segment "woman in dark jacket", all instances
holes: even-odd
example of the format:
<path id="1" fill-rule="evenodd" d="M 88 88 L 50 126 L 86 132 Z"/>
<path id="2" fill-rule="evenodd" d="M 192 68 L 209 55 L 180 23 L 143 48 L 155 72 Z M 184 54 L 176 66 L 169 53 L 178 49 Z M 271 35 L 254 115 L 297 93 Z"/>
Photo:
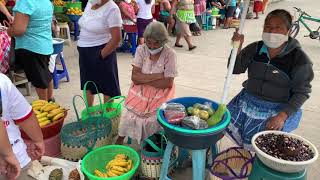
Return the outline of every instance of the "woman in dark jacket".
<path id="1" fill-rule="evenodd" d="M 268 130 L 278 130 L 287 132 L 291 132 L 298 127 L 302 114 L 301 107 L 308 98 L 311 91 L 311 82 L 314 76 L 311 60 L 302 49 L 298 41 L 289 37 L 288 33 L 292 23 L 292 17 L 288 11 L 278 9 L 271 12 L 266 18 L 262 37 L 262 41 L 252 43 L 242 50 L 240 45 L 233 73 L 238 74 L 245 73 L 248 69 L 248 78 L 243 84 L 243 90 L 227 105 L 232 117 L 231 123 L 227 129 L 227 133 L 241 146 L 251 149 L 251 139 L 253 135 L 261 131 Z M 243 43 L 244 37 L 236 32 L 232 40 Z"/>

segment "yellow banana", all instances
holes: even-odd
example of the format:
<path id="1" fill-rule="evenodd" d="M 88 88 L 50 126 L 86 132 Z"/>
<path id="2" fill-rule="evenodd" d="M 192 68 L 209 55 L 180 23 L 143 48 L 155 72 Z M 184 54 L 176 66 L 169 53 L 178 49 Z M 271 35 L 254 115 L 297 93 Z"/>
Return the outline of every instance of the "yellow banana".
<path id="1" fill-rule="evenodd" d="M 59 120 L 60 118 L 64 117 L 64 113 L 62 113 L 64 112 L 60 113 L 54 116 L 52 120 L 55 121 Z"/>
<path id="2" fill-rule="evenodd" d="M 110 171 L 114 174 L 118 176 L 120 176 L 125 173 L 123 172 L 122 172 L 115 170 L 111 169 Z"/>
<path id="3" fill-rule="evenodd" d="M 32 107 L 32 109 L 40 111 L 43 106 L 44 105 L 39 105 Z"/>
<path id="4" fill-rule="evenodd" d="M 44 117 L 39 119 L 38 120 L 39 123 L 49 120 L 47 117 Z"/>
<path id="5" fill-rule="evenodd" d="M 112 166 L 111 170 L 115 170 L 121 172 L 127 172 L 127 169 L 124 168 L 119 166 Z"/>
<path id="6" fill-rule="evenodd" d="M 127 160 L 127 156 L 124 154 L 119 154 L 115 156 L 115 159 L 123 159 Z"/>
<path id="7" fill-rule="evenodd" d="M 96 176 L 101 177 L 106 177 L 106 174 L 101 172 L 102 171 L 96 170 L 94 171 Z"/>
<path id="8" fill-rule="evenodd" d="M 43 113 L 37 115 L 36 117 L 39 119 L 40 119 L 47 116 L 49 114 L 47 112 L 43 112 Z"/>
<path id="9" fill-rule="evenodd" d="M 115 161 L 115 162 L 111 164 L 114 166 L 127 167 L 128 163 L 126 162 L 119 161 Z"/>
<path id="10" fill-rule="evenodd" d="M 127 167 L 126 167 L 129 172 L 131 170 L 133 165 L 132 160 L 129 160 L 128 163 Z"/>
<path id="11" fill-rule="evenodd" d="M 49 103 L 47 101 L 43 100 L 36 100 L 32 102 L 32 105 L 37 104 L 44 104 Z"/>
<path id="12" fill-rule="evenodd" d="M 40 127 L 43 127 L 49 124 L 50 124 L 51 121 L 49 120 L 47 120 L 39 123 Z"/>
<path id="13" fill-rule="evenodd" d="M 55 109 L 51 111 L 50 112 L 47 117 L 50 118 L 52 118 L 57 115 L 61 113 L 64 113 L 64 109 L 62 108 L 57 108 L 59 109 Z"/>
<path id="14" fill-rule="evenodd" d="M 37 110 L 34 110 L 34 113 L 37 115 L 41 114 L 41 112 Z"/>
<path id="15" fill-rule="evenodd" d="M 109 170 L 107 173 L 108 177 L 115 177 L 119 175 L 115 174 Z"/>
<path id="16" fill-rule="evenodd" d="M 48 106 L 46 106 L 42 109 L 43 110 L 41 111 L 48 112 L 55 109 L 59 108 L 60 106 L 56 104 L 50 104 L 49 102 Z"/>

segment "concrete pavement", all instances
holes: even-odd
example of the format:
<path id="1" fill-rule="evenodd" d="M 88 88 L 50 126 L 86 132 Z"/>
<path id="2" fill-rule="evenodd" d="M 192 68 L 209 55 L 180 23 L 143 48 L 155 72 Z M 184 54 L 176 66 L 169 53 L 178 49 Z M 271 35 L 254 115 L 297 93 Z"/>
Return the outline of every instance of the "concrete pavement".
<path id="1" fill-rule="evenodd" d="M 176 78 L 176 97 L 187 96 L 198 96 L 210 98 L 216 101 L 220 101 L 222 94 L 225 77 L 227 71 L 226 67 L 227 61 L 231 48 L 230 39 L 234 30 L 223 30 L 219 29 L 203 32 L 202 36 L 192 38 L 194 43 L 198 48 L 192 52 L 187 51 L 188 48 L 176 49 L 178 57 L 179 71 L 179 77 Z M 313 91 L 311 97 L 303 107 L 303 117 L 300 127 L 294 132 L 303 136 L 315 144 L 320 151 L 320 115 L 320 105 L 319 101 L 320 97 L 320 64 L 319 60 L 320 50 L 320 41 L 303 37 L 306 31 L 303 27 L 297 38 L 301 43 L 303 48 L 314 62 L 314 66 L 315 78 L 312 83 L 313 87 Z M 77 94 L 81 94 L 80 87 L 78 60 L 78 55 L 75 43 L 73 46 L 65 48 L 65 57 L 71 78 L 71 83 L 60 82 L 58 90 L 55 90 L 55 97 L 58 102 L 68 108 L 72 109 L 71 104 L 72 97 Z M 283 8 L 293 12 L 293 6 L 299 7 L 305 10 L 310 14 L 319 17 L 320 12 L 318 0 L 286 0 L 271 4 L 268 11 L 278 8 Z M 131 66 L 132 56 L 128 54 L 118 53 L 118 59 L 119 73 L 122 92 L 126 96 L 130 84 Z M 262 14 L 260 20 L 247 20 L 245 26 L 245 44 L 261 39 L 261 35 L 264 17 Z M 229 96 L 229 100 L 239 92 L 241 88 L 241 83 L 246 79 L 246 75 L 240 75 L 233 78 Z M 320 178 L 320 159 L 310 168 L 308 180 L 316 180 Z M 191 179 L 190 171 L 179 173 L 175 179 Z M 70 110 L 67 122 L 75 121 L 75 116 L 73 110 Z M 26 97 L 30 100 L 35 99 L 35 92 L 33 92 L 32 97 Z M 227 140 L 223 140 L 223 147 L 227 146 Z M 175 41 L 172 37 L 170 43 L 171 47 Z M 316 24 L 312 27 L 317 27 L 320 25 Z M 181 42 L 186 46 L 185 42 Z"/>

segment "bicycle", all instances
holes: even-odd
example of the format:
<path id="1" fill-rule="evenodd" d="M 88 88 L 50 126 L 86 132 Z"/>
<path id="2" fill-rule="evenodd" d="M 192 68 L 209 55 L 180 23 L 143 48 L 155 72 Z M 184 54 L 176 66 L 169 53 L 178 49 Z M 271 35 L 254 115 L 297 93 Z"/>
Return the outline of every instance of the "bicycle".
<path id="1" fill-rule="evenodd" d="M 299 13 L 299 17 L 298 20 L 295 21 L 292 26 L 289 35 L 293 38 L 295 38 L 298 34 L 300 30 L 300 23 L 304 25 L 305 28 L 309 31 L 309 35 L 303 36 L 305 37 L 309 37 L 312 39 L 319 39 L 320 41 L 320 34 L 319 29 L 320 31 L 320 25 L 319 28 L 316 30 L 312 30 L 305 21 L 306 20 L 307 20 L 320 23 L 320 18 L 313 17 L 304 11 L 299 8 L 295 7 L 294 8 Z"/>

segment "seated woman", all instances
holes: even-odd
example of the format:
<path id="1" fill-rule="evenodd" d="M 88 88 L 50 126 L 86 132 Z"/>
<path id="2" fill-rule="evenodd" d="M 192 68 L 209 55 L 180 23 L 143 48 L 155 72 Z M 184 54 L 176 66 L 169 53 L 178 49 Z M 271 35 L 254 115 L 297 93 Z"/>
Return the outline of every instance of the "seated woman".
<path id="1" fill-rule="evenodd" d="M 149 136 L 159 131 L 161 128 L 157 121 L 156 112 L 157 109 L 161 104 L 174 97 L 175 90 L 174 79 L 177 75 L 176 52 L 165 44 L 168 40 L 168 34 L 166 29 L 162 23 L 158 22 L 153 22 L 148 25 L 144 33 L 144 38 L 146 39 L 146 43 L 138 47 L 135 58 L 132 65 L 133 66 L 132 75 L 132 83 L 125 104 L 125 109 L 121 118 L 119 128 L 119 137 L 116 143 L 118 144 L 122 144 L 125 137 L 129 137 L 138 141 L 139 143 Z"/>
<path id="2" fill-rule="evenodd" d="M 308 98 L 311 91 L 311 82 L 314 76 L 311 60 L 303 50 L 297 40 L 287 36 L 292 23 L 292 16 L 285 10 L 279 9 L 273 11 L 266 17 L 262 37 L 262 41 L 252 43 L 242 50 L 240 45 L 233 74 L 238 74 L 245 73 L 248 69 L 248 78 L 243 84 L 243 90 L 227 105 L 232 117 L 230 125 L 227 129 L 227 133 L 235 140 L 237 144 L 251 150 L 251 139 L 256 133 L 266 130 L 276 130 L 290 132 L 294 130 L 298 127 L 302 114 L 301 107 Z M 243 43 L 244 37 L 236 32 L 233 37 L 233 41 L 239 41 Z"/>

